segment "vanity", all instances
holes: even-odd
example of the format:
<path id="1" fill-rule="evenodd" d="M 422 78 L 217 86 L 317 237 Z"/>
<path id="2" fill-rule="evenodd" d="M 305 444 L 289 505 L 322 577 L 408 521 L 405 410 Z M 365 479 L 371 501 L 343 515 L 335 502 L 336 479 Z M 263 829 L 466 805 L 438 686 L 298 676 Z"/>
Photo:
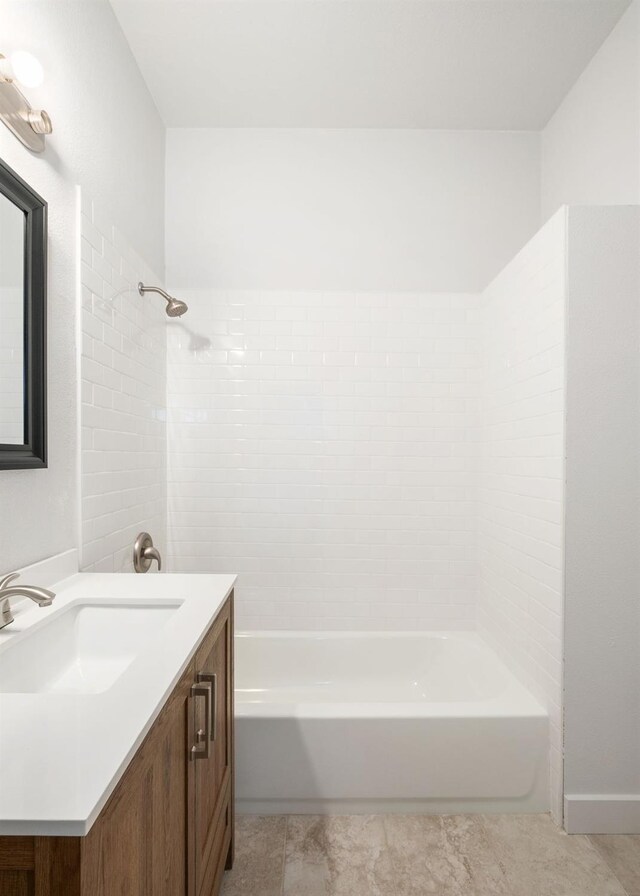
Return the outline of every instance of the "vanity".
<path id="1" fill-rule="evenodd" d="M 224 872 L 233 862 L 233 576 L 100 574 L 73 574 L 52 586 L 57 596 L 51 607 L 20 606 L 11 625 L 0 631 L 0 757 L 4 770 L 0 801 L 0 895 L 14 896 L 216 896 Z"/>

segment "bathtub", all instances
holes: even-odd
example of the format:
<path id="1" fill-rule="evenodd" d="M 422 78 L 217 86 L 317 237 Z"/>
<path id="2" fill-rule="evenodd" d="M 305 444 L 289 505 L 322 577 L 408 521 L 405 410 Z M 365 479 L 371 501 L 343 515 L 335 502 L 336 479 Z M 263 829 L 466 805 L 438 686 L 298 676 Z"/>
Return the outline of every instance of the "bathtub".
<path id="1" fill-rule="evenodd" d="M 542 812 L 548 810 L 548 716 L 540 705 L 476 633 L 345 633 L 241 632 L 236 635 L 236 791 L 238 811 L 255 813 L 466 812 Z"/>

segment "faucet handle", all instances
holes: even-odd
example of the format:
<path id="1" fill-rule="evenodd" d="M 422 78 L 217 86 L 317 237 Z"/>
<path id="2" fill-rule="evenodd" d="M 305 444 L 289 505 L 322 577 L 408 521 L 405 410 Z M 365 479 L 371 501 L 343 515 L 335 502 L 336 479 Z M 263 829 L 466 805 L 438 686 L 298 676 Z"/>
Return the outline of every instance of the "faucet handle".
<path id="1" fill-rule="evenodd" d="M 18 573 L 12 573 L 7 575 L 0 580 L 0 592 L 6 588 L 11 582 L 19 578 L 20 574 Z"/>

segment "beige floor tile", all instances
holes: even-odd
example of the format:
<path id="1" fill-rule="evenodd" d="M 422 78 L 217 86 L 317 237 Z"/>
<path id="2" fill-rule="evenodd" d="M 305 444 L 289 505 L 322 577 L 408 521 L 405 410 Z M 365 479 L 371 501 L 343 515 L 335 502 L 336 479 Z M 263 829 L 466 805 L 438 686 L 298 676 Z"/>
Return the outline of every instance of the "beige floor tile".
<path id="1" fill-rule="evenodd" d="M 548 816 L 402 816 L 240 816 L 237 821 L 235 868 L 225 875 L 221 896 L 418 896 L 640 896 L 640 837 L 599 837 L 567 836 L 555 826 Z"/>
<path id="2" fill-rule="evenodd" d="M 282 891 L 285 841 L 287 820 L 286 816 L 252 816 L 246 815 L 236 817 L 236 836 L 234 868 L 224 875 L 221 896 L 281 896 Z"/>
<path id="3" fill-rule="evenodd" d="M 488 835 L 488 841 L 508 880 L 510 896 L 626 896 L 624 889 L 587 837 L 578 835 L 568 836 L 557 828 L 547 815 L 497 815 L 481 817 Z"/>
<path id="4" fill-rule="evenodd" d="M 619 880 L 630 896 L 640 896 L 640 835 L 591 835 L 589 838 Z"/>
<path id="5" fill-rule="evenodd" d="M 387 846 L 383 821 L 380 816 L 290 816 L 288 821 L 284 886 L 284 896 L 397 896 L 397 888 Z"/>
<path id="6" fill-rule="evenodd" d="M 384 822 L 397 884 L 397 896 L 420 896 L 430 894 L 441 896 L 511 896 L 504 876 L 488 844 L 487 835 L 479 816 L 398 816 L 385 816 Z"/>

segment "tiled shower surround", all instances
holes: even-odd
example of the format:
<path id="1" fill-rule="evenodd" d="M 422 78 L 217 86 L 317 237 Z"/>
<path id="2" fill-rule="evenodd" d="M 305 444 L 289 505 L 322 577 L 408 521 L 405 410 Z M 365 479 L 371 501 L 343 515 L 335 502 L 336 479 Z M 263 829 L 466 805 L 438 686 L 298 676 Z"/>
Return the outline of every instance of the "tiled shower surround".
<path id="1" fill-rule="evenodd" d="M 84 571 L 133 572 L 132 553 L 135 537 L 142 529 L 150 532 L 160 549 L 164 549 L 166 534 L 166 320 L 163 300 L 157 296 L 139 296 L 136 282 L 160 282 L 113 223 L 104 217 L 84 192 L 81 199 L 81 294 L 82 312 L 81 387 L 82 563 Z"/>
<path id="2" fill-rule="evenodd" d="M 483 395 L 484 399 L 479 531 L 481 589 L 478 616 L 484 632 L 512 666 L 521 669 L 531 690 L 544 690 L 549 656 L 560 662 L 560 625 L 562 582 L 562 507 L 564 480 L 564 218 L 557 215 L 486 290 L 482 314 L 484 333 Z M 538 661 L 535 646 L 544 653 Z"/>
<path id="3" fill-rule="evenodd" d="M 563 522 L 564 474 L 565 348 L 565 318 L 566 210 L 562 210 L 549 221 L 493 282 L 483 295 L 483 432 L 479 503 L 478 537 L 480 576 L 478 627 L 487 640 L 549 712 L 551 729 L 551 776 L 552 810 L 557 819 L 562 817 L 562 714 Z"/>
<path id="4" fill-rule="evenodd" d="M 551 713 L 552 811 L 561 818 L 561 670 L 564 365 L 565 211 L 558 213 L 482 294 L 379 293 L 171 290 L 190 305 L 186 317 L 169 321 L 157 296 L 138 297 L 137 279 L 158 281 L 122 237 L 85 200 L 82 215 L 83 388 L 82 499 L 84 568 L 96 570 L 130 570 L 134 535 L 146 528 L 163 548 L 168 501 L 167 568 L 173 571 L 238 572 L 237 623 L 239 629 L 445 630 L 478 628 Z"/>
<path id="5" fill-rule="evenodd" d="M 476 535 L 480 408 L 478 296 L 462 295 L 291 292 L 178 292 L 190 307 L 188 318 L 170 328 L 168 348 L 169 492 L 170 561 L 174 571 L 237 571 L 237 623 L 239 628 L 445 629 L 474 627 L 478 581 Z"/>
<path id="6" fill-rule="evenodd" d="M 169 551 L 172 570 L 238 572 L 237 609 L 239 629 L 479 629 L 549 711 L 551 723 L 551 809 L 558 820 L 562 817 L 561 700 L 562 548 L 564 376 L 565 212 L 557 213 L 481 295 L 457 294 L 175 291 L 189 302 L 189 316 L 168 329 Z"/>

